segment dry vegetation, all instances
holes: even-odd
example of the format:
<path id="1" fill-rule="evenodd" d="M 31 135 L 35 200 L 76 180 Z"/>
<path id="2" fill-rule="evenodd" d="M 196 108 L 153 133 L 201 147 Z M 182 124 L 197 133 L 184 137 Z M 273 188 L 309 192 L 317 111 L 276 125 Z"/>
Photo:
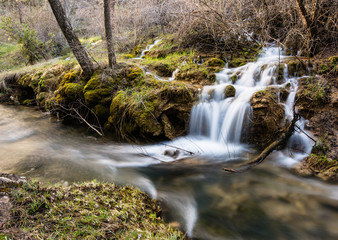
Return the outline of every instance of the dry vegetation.
<path id="1" fill-rule="evenodd" d="M 269 1 L 261 0 L 183 0 L 140 0 L 134 1 L 116 0 L 113 23 L 115 44 L 118 51 L 130 51 L 138 45 L 162 34 L 174 34 L 174 40 L 184 47 L 192 47 L 205 51 L 222 51 L 226 50 L 235 52 L 270 43 L 277 43 L 296 55 L 299 50 L 303 50 L 303 55 L 313 54 L 325 48 L 337 48 L 338 26 L 337 1 L 331 0 L 273 0 Z M 61 54 L 66 47 L 66 43 L 60 32 L 46 0 L 26 0 L 16 1 L 0 1 L 2 10 L 0 14 L 4 16 L 11 16 L 13 20 L 18 23 L 21 18 L 23 23 L 36 30 L 41 41 L 47 41 L 52 39 L 56 48 L 56 54 Z M 80 37 L 86 38 L 93 36 L 104 35 L 103 8 L 103 1 L 91 0 L 66 0 L 62 2 L 70 22 Z M 307 26 L 296 2 L 301 2 L 311 26 Z M 311 29 L 311 36 L 308 35 Z M 20 7 L 17 2 L 21 2 Z"/>

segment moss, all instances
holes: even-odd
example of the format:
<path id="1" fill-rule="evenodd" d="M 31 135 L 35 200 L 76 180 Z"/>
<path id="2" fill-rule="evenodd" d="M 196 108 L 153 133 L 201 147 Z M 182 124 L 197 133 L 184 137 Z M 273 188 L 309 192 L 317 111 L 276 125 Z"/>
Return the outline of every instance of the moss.
<path id="1" fill-rule="evenodd" d="M 67 72 L 63 77 L 63 81 L 62 79 L 61 85 L 63 85 L 67 83 L 71 83 L 76 81 L 79 76 L 81 72 L 82 71 L 74 69 Z"/>
<path id="2" fill-rule="evenodd" d="M 276 73 L 277 73 L 276 79 L 278 84 L 282 84 L 284 81 L 284 73 L 285 65 L 283 64 L 279 64 L 278 68 Z"/>
<path id="3" fill-rule="evenodd" d="M 323 170 L 328 169 L 334 167 L 338 167 L 338 163 L 337 160 L 332 160 L 328 159 L 325 155 L 321 155 L 313 154 L 313 153 L 306 159 L 307 165 L 316 170 Z"/>
<path id="4" fill-rule="evenodd" d="M 110 108 L 110 116 L 106 125 L 105 126 L 106 129 L 115 129 L 120 136 L 126 139 L 131 138 L 144 139 L 157 137 L 162 139 L 165 134 L 163 129 L 164 125 L 161 121 L 161 116 L 164 111 L 180 106 L 180 110 L 175 110 L 176 112 L 174 116 L 176 124 L 180 124 L 183 122 L 184 127 L 180 126 L 180 128 L 185 128 L 186 123 L 188 120 L 182 112 L 186 111 L 190 112 L 193 103 L 197 98 L 197 91 L 194 90 L 181 83 L 165 82 L 161 82 L 153 80 L 149 80 L 145 79 L 142 85 L 138 85 L 133 88 L 122 90 L 116 93 L 112 101 Z M 177 131 L 177 134 L 182 134 L 182 131 Z"/>
<path id="5" fill-rule="evenodd" d="M 155 71 L 158 76 L 163 77 L 170 77 L 172 76 L 172 72 L 176 70 L 175 69 L 172 65 L 166 63 L 162 63 L 158 62 L 160 63 L 155 63 L 155 65 L 149 67 Z"/>
<path id="6" fill-rule="evenodd" d="M 287 63 L 288 69 L 288 73 L 290 77 L 297 76 L 302 76 L 307 75 L 307 70 L 305 65 L 298 61 L 291 61 Z"/>
<path id="7" fill-rule="evenodd" d="M 169 227 L 159 216 L 161 210 L 155 201 L 151 199 L 144 193 L 130 187 L 119 187 L 113 184 L 92 182 L 72 185 L 70 187 L 52 186 L 47 187 L 37 182 L 30 181 L 21 188 L 12 193 L 13 210 L 12 214 L 13 220 L 9 223 L 8 227 L 17 228 L 29 233 L 30 237 L 36 239 L 132 239 L 140 238 L 143 239 L 183 239 L 184 237 L 182 233 Z M 11 238 L 16 239 L 15 232 Z"/>
<path id="8" fill-rule="evenodd" d="M 64 85 L 64 93 L 67 100 L 75 100 L 79 98 L 83 98 L 83 85 L 76 83 L 68 83 Z"/>
<path id="9" fill-rule="evenodd" d="M 236 90 L 234 86 L 232 85 L 227 85 L 224 90 L 224 93 L 225 97 L 234 97 L 236 93 Z"/>
<path id="10" fill-rule="evenodd" d="M 27 106 L 34 105 L 35 105 L 35 100 L 33 99 L 27 99 L 23 101 L 22 104 L 25 105 L 29 105 Z"/>
<path id="11" fill-rule="evenodd" d="M 99 120 L 104 122 L 108 119 L 109 115 L 109 107 L 107 107 L 103 105 L 99 104 L 100 105 L 96 105 L 92 110 L 94 113 L 99 119 Z"/>
<path id="12" fill-rule="evenodd" d="M 135 68 L 131 68 L 130 67 L 129 72 L 127 76 L 127 78 L 129 81 L 133 81 L 143 76 L 143 71 L 142 69 L 138 67 L 133 67 Z"/>
<path id="13" fill-rule="evenodd" d="M 112 90 L 107 88 L 100 88 L 98 89 L 92 90 L 88 91 L 88 90 L 84 93 L 85 103 L 89 106 L 94 106 L 101 102 L 101 101 L 106 100 L 106 98 L 112 95 Z"/>
<path id="14" fill-rule="evenodd" d="M 249 61 L 243 58 L 235 58 L 231 60 L 230 59 L 228 66 L 230 68 L 234 68 L 239 67 L 244 65 Z"/>
<path id="15" fill-rule="evenodd" d="M 332 66 L 336 66 L 338 63 L 338 56 L 333 56 L 329 58 L 329 60 Z"/>
<path id="16" fill-rule="evenodd" d="M 222 60 L 218 58 L 212 58 L 208 60 L 204 63 L 206 66 L 213 67 L 223 67 L 225 66 L 225 62 Z"/>
<path id="17" fill-rule="evenodd" d="M 105 88 L 109 86 L 109 81 L 102 81 L 102 73 L 97 71 L 96 71 L 87 83 L 84 88 L 84 92 L 91 90 L 93 90 L 99 88 Z"/>

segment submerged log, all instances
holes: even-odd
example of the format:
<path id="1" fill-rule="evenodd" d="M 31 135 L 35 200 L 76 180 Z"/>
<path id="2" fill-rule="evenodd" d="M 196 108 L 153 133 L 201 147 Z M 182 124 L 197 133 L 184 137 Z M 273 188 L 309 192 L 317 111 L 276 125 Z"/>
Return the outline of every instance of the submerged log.
<path id="1" fill-rule="evenodd" d="M 224 168 L 225 171 L 229 173 L 239 173 L 244 172 L 258 165 L 263 162 L 268 155 L 279 147 L 283 146 L 288 140 L 292 135 L 294 131 L 296 126 L 296 122 L 300 119 L 300 117 L 294 110 L 294 114 L 293 119 L 290 124 L 281 135 L 278 139 L 273 142 L 260 153 L 257 157 L 250 161 L 246 163 L 242 164 L 237 168 L 236 169 L 228 168 Z"/>

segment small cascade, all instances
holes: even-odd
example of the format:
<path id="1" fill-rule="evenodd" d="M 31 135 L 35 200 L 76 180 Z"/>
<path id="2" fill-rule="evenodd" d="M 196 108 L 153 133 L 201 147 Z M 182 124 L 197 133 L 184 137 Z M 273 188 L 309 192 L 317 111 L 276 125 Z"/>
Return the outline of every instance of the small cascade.
<path id="1" fill-rule="evenodd" d="M 146 49 L 145 49 L 142 51 L 140 56 L 133 59 L 141 59 L 145 56 L 146 52 L 148 52 L 150 50 L 160 42 L 163 40 L 161 39 L 157 39 L 159 40 L 154 41 L 154 43 L 147 46 Z"/>
<path id="2" fill-rule="evenodd" d="M 293 116 L 293 106 L 295 97 L 297 90 L 297 78 L 288 78 L 287 65 L 284 65 L 283 76 L 283 83 L 277 83 L 276 72 L 282 60 L 286 57 L 280 54 L 281 50 L 276 47 L 270 47 L 264 49 L 256 62 L 248 63 L 242 66 L 235 68 L 226 68 L 222 71 L 216 74 L 216 84 L 204 87 L 200 96 L 200 102 L 193 107 L 191 114 L 189 137 L 199 139 L 203 138 L 215 143 L 225 145 L 244 145 L 242 137 L 250 122 L 251 112 L 250 100 L 254 93 L 264 89 L 269 86 L 280 87 L 284 87 L 288 85 L 290 89 L 290 93 L 285 104 L 286 120 L 291 120 Z M 299 145 L 304 146 L 299 150 L 308 154 L 311 150 L 311 146 L 305 134 L 295 133 L 289 143 L 290 146 Z M 300 127 L 305 124 L 302 119 L 299 123 Z"/>

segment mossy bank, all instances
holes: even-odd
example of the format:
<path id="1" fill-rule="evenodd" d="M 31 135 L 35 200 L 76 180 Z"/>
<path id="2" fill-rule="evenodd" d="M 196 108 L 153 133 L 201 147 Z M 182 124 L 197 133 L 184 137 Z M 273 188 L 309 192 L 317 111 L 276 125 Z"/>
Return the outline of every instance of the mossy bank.
<path id="1" fill-rule="evenodd" d="M 197 89 L 188 83 L 158 81 L 152 75 L 145 75 L 142 69 L 135 65 L 121 64 L 116 67 L 114 71 L 100 68 L 96 70 L 92 77 L 88 80 L 82 78 L 80 69 L 73 65 L 57 64 L 50 67 L 36 70 L 25 73 L 16 73 L 4 75 L 2 79 L 0 101 L 5 102 L 13 102 L 26 105 L 38 105 L 43 111 L 49 111 L 65 121 L 73 121 L 77 119 L 88 124 L 102 134 L 112 134 L 124 140 L 141 141 L 171 139 L 182 135 L 187 132 L 190 111 L 197 98 Z"/>
<path id="2" fill-rule="evenodd" d="M 7 197 L 3 199 L 2 203 L 9 203 L 5 209 L 1 204 L 0 212 L 6 216 L 6 221 L 1 221 L 0 230 L 0 239 L 45 239 L 184 239 L 184 234 L 178 230 L 172 228 L 161 219 L 161 210 L 157 202 L 153 200 L 146 194 L 129 186 L 122 187 L 112 184 L 95 182 L 97 181 L 71 185 L 67 187 L 55 185 L 51 186 L 47 186 L 35 181 L 10 180 L 16 175 L 1 174 L 1 178 L 6 179 L 0 184 L 0 189 L 7 189 Z M 11 182 L 12 186 L 8 186 L 7 182 Z"/>

